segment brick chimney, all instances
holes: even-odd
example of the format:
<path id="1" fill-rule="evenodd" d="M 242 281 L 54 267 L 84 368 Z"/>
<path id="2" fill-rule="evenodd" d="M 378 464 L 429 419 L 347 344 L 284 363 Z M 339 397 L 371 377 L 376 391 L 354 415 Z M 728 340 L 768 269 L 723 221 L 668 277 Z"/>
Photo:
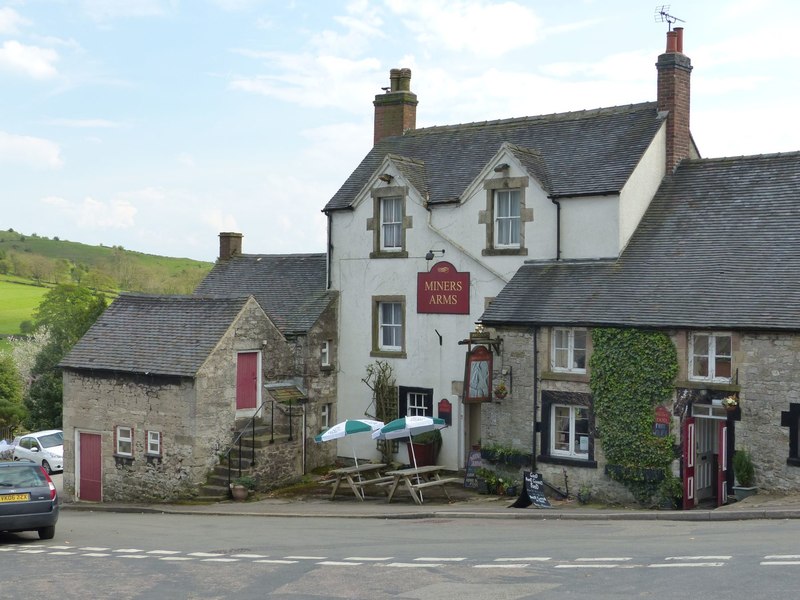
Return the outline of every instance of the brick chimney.
<path id="1" fill-rule="evenodd" d="M 374 127 L 374 144 L 386 137 L 401 135 L 407 130 L 416 128 L 416 107 L 418 103 L 416 94 L 410 91 L 411 70 L 407 68 L 390 70 L 390 87 L 384 93 L 375 96 L 374 104 L 375 108 Z"/>
<path id="2" fill-rule="evenodd" d="M 220 242 L 219 259 L 221 261 L 228 260 L 234 256 L 242 253 L 242 242 L 243 234 L 231 232 L 220 232 L 219 237 Z"/>
<path id="3" fill-rule="evenodd" d="M 667 32 L 666 52 L 659 56 L 656 65 L 658 72 L 658 93 L 657 106 L 659 111 L 668 111 L 666 126 L 666 172 L 671 174 L 682 159 L 689 157 L 691 141 L 690 130 L 690 75 L 692 68 L 690 59 L 683 52 L 683 28 L 677 27 L 672 31 Z"/>

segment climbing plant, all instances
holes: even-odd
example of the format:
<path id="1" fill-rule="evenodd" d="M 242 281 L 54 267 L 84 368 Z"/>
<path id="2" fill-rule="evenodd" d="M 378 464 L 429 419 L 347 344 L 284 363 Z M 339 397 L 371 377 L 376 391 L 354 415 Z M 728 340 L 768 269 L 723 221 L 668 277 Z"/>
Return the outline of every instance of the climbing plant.
<path id="1" fill-rule="evenodd" d="M 365 411 L 366 415 L 381 421 L 388 422 L 398 417 L 397 392 L 396 383 L 391 365 L 384 361 L 377 361 L 366 366 L 366 376 L 361 380 L 372 390 L 373 396 L 374 414 L 370 414 L 369 410 Z M 378 446 L 382 456 L 382 461 L 386 463 L 390 462 L 392 458 L 392 444 L 384 441 L 379 441 Z"/>
<path id="2" fill-rule="evenodd" d="M 670 338 L 663 333 L 632 329 L 600 328 L 592 330 L 593 353 L 590 360 L 591 374 L 591 385 L 598 431 L 608 466 L 607 475 L 626 486 L 640 503 L 647 504 L 657 492 L 661 481 L 670 474 L 669 467 L 674 457 L 672 436 L 658 437 L 653 434 L 655 406 L 668 400 L 671 396 L 678 368 L 676 350 Z"/>

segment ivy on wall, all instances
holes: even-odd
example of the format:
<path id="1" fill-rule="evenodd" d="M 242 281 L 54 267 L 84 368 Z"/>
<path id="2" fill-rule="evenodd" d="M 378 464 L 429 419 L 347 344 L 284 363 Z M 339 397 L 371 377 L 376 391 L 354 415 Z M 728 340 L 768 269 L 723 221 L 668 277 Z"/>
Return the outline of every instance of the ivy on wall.
<path id="1" fill-rule="evenodd" d="M 672 436 L 658 437 L 653 434 L 655 406 L 668 401 L 672 394 L 678 369 L 676 349 L 670 338 L 663 333 L 631 329 L 599 328 L 592 331 L 593 352 L 590 359 L 591 375 L 590 385 L 594 400 L 594 409 L 597 420 L 597 435 L 601 440 L 607 463 L 607 473 L 610 478 L 625 485 L 640 503 L 647 504 L 657 492 L 663 479 L 672 477 L 669 468 L 674 457 Z"/>

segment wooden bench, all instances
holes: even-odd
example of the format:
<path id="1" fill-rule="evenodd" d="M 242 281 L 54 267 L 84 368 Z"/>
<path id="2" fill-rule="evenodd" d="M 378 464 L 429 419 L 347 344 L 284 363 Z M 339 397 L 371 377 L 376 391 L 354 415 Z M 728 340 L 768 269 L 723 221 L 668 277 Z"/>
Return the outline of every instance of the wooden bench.
<path id="1" fill-rule="evenodd" d="M 412 483 L 412 487 L 416 489 L 420 489 L 435 486 L 443 485 L 449 483 L 460 482 L 462 479 L 453 477 L 451 478 L 446 478 L 436 479 L 419 483 L 413 484 Z"/>

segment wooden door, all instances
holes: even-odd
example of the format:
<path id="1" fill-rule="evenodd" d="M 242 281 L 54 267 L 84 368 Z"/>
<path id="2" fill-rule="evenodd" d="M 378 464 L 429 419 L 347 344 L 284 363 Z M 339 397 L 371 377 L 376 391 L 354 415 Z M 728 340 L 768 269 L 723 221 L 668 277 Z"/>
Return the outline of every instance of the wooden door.
<path id="1" fill-rule="evenodd" d="M 694 417 L 689 417 L 684 420 L 682 430 L 683 458 L 683 509 L 693 509 L 695 505 L 695 421 Z"/>
<path id="2" fill-rule="evenodd" d="M 257 408 L 258 390 L 258 352 L 240 352 L 237 357 L 236 400 L 236 410 L 253 410 Z"/>
<path id="3" fill-rule="evenodd" d="M 102 501 L 102 485 L 101 434 L 79 432 L 78 483 L 77 495 L 79 500 L 98 502 Z"/>
<path id="4" fill-rule="evenodd" d="M 727 459 L 727 424 L 724 420 L 718 423 L 718 432 L 717 430 L 718 441 L 717 445 L 718 449 L 718 457 L 717 462 L 718 466 L 717 473 L 717 507 L 727 503 L 727 472 L 728 468 Z"/>

